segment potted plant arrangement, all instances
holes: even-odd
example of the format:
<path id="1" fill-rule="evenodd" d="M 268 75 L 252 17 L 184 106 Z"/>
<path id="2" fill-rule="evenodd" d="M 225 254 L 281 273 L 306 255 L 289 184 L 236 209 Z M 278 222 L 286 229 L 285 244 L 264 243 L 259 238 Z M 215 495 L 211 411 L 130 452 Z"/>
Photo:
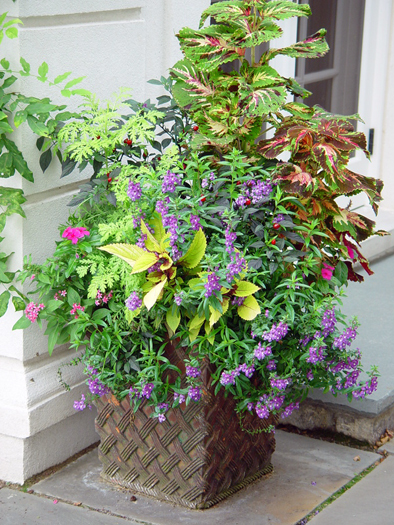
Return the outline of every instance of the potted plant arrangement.
<path id="1" fill-rule="evenodd" d="M 257 62 L 254 48 L 281 35 L 277 20 L 310 14 L 309 6 L 282 0 L 232 0 L 214 4 L 203 13 L 200 30 L 183 29 L 178 36 L 185 59 L 174 66 L 171 80 L 163 81 L 177 102 L 165 96 L 158 103 L 169 103 L 167 110 L 120 100 L 103 108 L 91 97 L 81 118 L 66 123 L 54 138 L 72 166 L 93 166 L 94 174 L 72 203 L 78 207 L 61 228 L 61 238 L 52 257 L 39 266 L 27 260 L 21 279 L 32 283 L 39 300 L 29 303 L 17 327 L 45 320 L 50 350 L 66 341 L 82 353 L 89 388 L 99 411 L 96 425 L 102 441 L 98 451 L 104 465 L 103 476 L 124 486 L 193 508 L 207 508 L 270 470 L 276 420 L 291 413 L 312 388 L 321 388 L 362 398 L 376 389 L 377 375 L 374 368 L 362 382 L 360 352 L 350 347 L 357 334 L 357 321 L 347 324 L 339 308 L 347 280 L 363 280 L 353 267 L 358 262 L 370 273 L 358 243 L 376 232 L 372 221 L 338 204 L 336 198 L 365 192 L 376 212 L 382 183 L 351 172 L 346 165 L 352 152 L 360 148 L 368 155 L 364 135 L 354 130 L 349 118 L 328 114 L 320 108 L 288 100 L 288 94 L 303 98 L 309 94 L 294 79 L 282 77 L 268 62 L 277 55 L 316 58 L 328 51 L 323 31 L 284 49 L 269 48 Z M 239 71 L 224 72 L 222 64 L 239 59 Z M 156 127 L 167 134 L 163 142 L 157 142 Z M 259 138 L 265 125 L 271 128 L 270 138 Z M 84 409 L 90 401 L 82 397 L 74 406 Z M 216 24 L 203 26 L 210 16 Z M 127 107 L 135 112 L 121 116 Z M 287 151 L 287 161 L 277 158 Z"/>

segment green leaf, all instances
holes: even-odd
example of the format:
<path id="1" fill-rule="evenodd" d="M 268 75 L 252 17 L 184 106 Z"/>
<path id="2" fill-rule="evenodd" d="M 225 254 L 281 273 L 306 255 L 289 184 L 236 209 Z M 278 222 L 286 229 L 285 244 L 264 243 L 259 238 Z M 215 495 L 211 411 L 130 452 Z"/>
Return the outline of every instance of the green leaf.
<path id="1" fill-rule="evenodd" d="M 12 330 L 23 329 L 24 329 L 28 327 L 32 324 L 30 320 L 24 315 L 13 325 Z"/>
<path id="2" fill-rule="evenodd" d="M 51 149 L 49 149 L 46 151 L 41 155 L 39 160 L 40 166 L 43 172 L 45 172 L 52 160 L 52 153 Z"/>
<path id="3" fill-rule="evenodd" d="M 58 322 L 54 327 L 51 327 L 51 331 L 49 332 L 48 343 L 48 351 L 49 355 L 52 355 L 52 353 L 57 342 L 60 330 L 60 326 Z M 47 331 L 45 332 L 48 332 L 48 328 Z"/>
<path id="4" fill-rule="evenodd" d="M 335 267 L 334 276 L 337 278 L 341 285 L 343 285 L 347 282 L 348 278 L 348 268 L 346 264 L 342 261 L 339 261 Z"/>
<path id="5" fill-rule="evenodd" d="M 14 131 L 12 127 L 6 122 L 3 120 L 1 120 L 0 123 L 0 134 L 3 133 L 11 133 Z"/>
<path id="6" fill-rule="evenodd" d="M 70 88 L 84 80 L 86 78 L 84 75 L 83 77 L 79 77 L 68 82 L 64 87 L 64 89 L 68 90 Z"/>
<path id="7" fill-rule="evenodd" d="M 172 309 L 169 308 L 166 313 L 166 322 L 169 327 L 172 331 L 174 333 L 175 333 L 179 325 L 181 318 L 178 308 L 174 313 L 172 313 Z"/>
<path id="8" fill-rule="evenodd" d="M 7 88 L 14 84 L 16 82 L 17 78 L 16 76 L 12 75 L 11 76 L 6 78 L 3 83 L 3 89 Z"/>
<path id="9" fill-rule="evenodd" d="M 206 238 L 202 230 L 200 228 L 196 234 L 190 246 L 185 255 L 180 258 L 178 262 L 184 266 L 188 268 L 192 268 L 196 267 L 204 256 L 207 244 Z"/>
<path id="10" fill-rule="evenodd" d="M 54 80 L 53 84 L 58 84 L 64 81 L 72 72 L 70 71 L 57 76 Z"/>
<path id="11" fill-rule="evenodd" d="M 46 114 L 56 109 L 57 107 L 58 106 L 49 103 L 41 102 L 30 103 L 27 107 L 26 105 L 25 111 L 27 111 L 27 113 L 31 115 L 36 114 Z"/>
<path id="12" fill-rule="evenodd" d="M 240 297 L 246 297 L 251 295 L 257 292 L 260 288 L 252 283 L 245 281 L 240 281 L 236 283 L 236 287 L 235 296 Z"/>
<path id="13" fill-rule="evenodd" d="M 39 80 L 44 81 L 46 80 L 48 71 L 48 64 L 45 62 L 44 62 L 39 66 L 38 70 Z"/>
<path id="14" fill-rule="evenodd" d="M 6 312 L 8 307 L 8 303 L 11 296 L 10 292 L 7 290 L 0 295 L 0 317 L 2 317 Z"/>
<path id="15" fill-rule="evenodd" d="M 0 60 L 0 62 L 1 66 L 6 70 L 8 70 L 10 66 L 10 65 L 9 61 L 4 58 Z M 0 44 L 1 42 L 1 37 L 3 34 L 4 33 L 0 32 Z"/>
<path id="16" fill-rule="evenodd" d="M 70 287 L 67 288 L 67 301 L 70 306 L 73 306 L 74 303 L 79 304 L 80 304 L 81 299 L 80 296 L 76 290 L 70 286 Z"/>
<path id="17" fill-rule="evenodd" d="M 18 37 L 18 29 L 15 27 L 10 27 L 5 30 L 5 32 L 6 36 L 10 39 L 13 39 Z"/>
<path id="18" fill-rule="evenodd" d="M 22 24 L 23 26 L 23 22 L 18 18 L 15 18 L 10 20 L 3 25 L 4 28 L 6 28 L 10 26 L 18 24 Z M 0 23 L 1 25 L 1 21 Z"/>
<path id="19" fill-rule="evenodd" d="M 8 13 L 9 12 L 5 12 L 1 14 L 0 17 L 0 26 L 2 25 Z"/>
<path id="20" fill-rule="evenodd" d="M 260 314 L 261 310 L 259 305 L 254 297 L 251 295 L 246 297 L 243 305 L 238 307 L 237 310 L 238 314 L 242 319 L 247 320 L 252 320 Z"/>
<path id="21" fill-rule="evenodd" d="M 87 97 L 91 96 L 92 93 L 89 91 L 85 89 L 80 88 L 78 89 L 72 90 L 71 93 L 73 95 L 77 95 L 85 97 Z"/>
<path id="22" fill-rule="evenodd" d="M 19 297 L 13 296 L 12 298 L 12 302 L 16 311 L 21 311 L 25 309 L 25 302 Z"/>
<path id="23" fill-rule="evenodd" d="M 47 127 L 46 127 L 44 123 L 40 122 L 37 118 L 31 115 L 30 114 L 27 118 L 28 123 L 33 132 L 37 134 L 38 135 L 44 136 L 48 136 L 49 132 Z"/>
<path id="24" fill-rule="evenodd" d="M 27 73 L 31 72 L 30 71 L 30 65 L 25 59 L 21 57 L 20 60 L 20 62 L 24 71 Z"/>
<path id="25" fill-rule="evenodd" d="M 14 116 L 14 124 L 17 129 L 23 122 L 25 122 L 28 116 L 27 111 L 23 110 L 20 110 L 16 112 Z"/>

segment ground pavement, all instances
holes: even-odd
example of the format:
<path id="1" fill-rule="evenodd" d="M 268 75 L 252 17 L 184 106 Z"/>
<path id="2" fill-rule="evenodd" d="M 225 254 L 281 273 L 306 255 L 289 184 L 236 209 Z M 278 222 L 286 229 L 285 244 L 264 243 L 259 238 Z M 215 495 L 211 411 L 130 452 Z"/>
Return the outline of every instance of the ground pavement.
<path id="1" fill-rule="evenodd" d="M 28 493 L 6 485 L 0 491 L 0 525 L 134 525 L 138 524 L 161 525 L 302 525 L 309 515 L 311 525 L 355 525 L 394 524 L 394 440 L 387 443 L 374 453 L 279 430 L 276 433 L 277 447 L 273 457 L 274 472 L 210 509 L 203 511 L 184 509 L 170 503 L 160 502 L 113 486 L 100 479 L 100 466 L 95 449 L 30 487 Z M 320 506 L 363 472 L 364 477 L 323 509 Z"/>

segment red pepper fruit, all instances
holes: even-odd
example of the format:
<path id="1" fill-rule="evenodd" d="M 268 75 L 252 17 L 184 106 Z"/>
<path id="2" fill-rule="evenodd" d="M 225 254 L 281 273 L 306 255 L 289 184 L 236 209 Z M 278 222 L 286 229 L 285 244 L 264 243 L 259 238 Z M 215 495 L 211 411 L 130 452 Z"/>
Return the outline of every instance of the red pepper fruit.
<path id="1" fill-rule="evenodd" d="M 206 197 L 202 197 L 201 200 L 201 202 L 205 202 L 206 201 Z"/>
<path id="2" fill-rule="evenodd" d="M 276 243 L 276 239 L 272 239 L 271 242 L 272 245 L 275 245 Z"/>
<path id="3" fill-rule="evenodd" d="M 198 125 L 195 125 L 192 127 L 193 131 L 198 131 L 199 127 Z"/>
<path id="4" fill-rule="evenodd" d="M 237 181 L 236 184 L 237 185 L 241 185 L 241 181 Z"/>
<path id="5" fill-rule="evenodd" d="M 274 229 L 277 230 L 280 228 L 280 224 L 279 223 L 275 223 L 273 226 Z"/>
<path id="6" fill-rule="evenodd" d="M 112 178 L 110 176 L 108 179 L 108 183 L 111 183 L 112 182 Z"/>
<path id="7" fill-rule="evenodd" d="M 249 199 L 248 198 L 245 202 L 245 203 L 248 207 L 251 203 L 251 200 Z"/>

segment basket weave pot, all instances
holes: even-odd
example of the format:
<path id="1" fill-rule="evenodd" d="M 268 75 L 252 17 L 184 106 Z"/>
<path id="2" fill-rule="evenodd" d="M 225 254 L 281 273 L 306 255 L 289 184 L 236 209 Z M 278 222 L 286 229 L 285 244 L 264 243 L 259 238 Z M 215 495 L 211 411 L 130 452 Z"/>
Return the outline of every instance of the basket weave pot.
<path id="1" fill-rule="evenodd" d="M 150 417 L 153 409 L 144 402 L 134 415 L 129 397 L 120 402 L 112 395 L 102 396 L 96 403 L 98 410 L 96 421 L 96 430 L 100 436 L 99 457 L 103 465 L 102 477 L 106 480 L 155 498 L 169 501 L 191 508 L 201 509 L 208 508 L 264 475 L 272 471 L 271 456 L 275 448 L 275 440 L 272 433 L 262 432 L 251 434 L 241 428 L 239 418 L 234 409 L 235 403 L 231 396 L 224 397 L 223 389 L 214 397 L 211 382 L 210 363 L 205 363 L 202 368 L 203 395 L 200 403 L 192 402 L 186 407 L 166 412 L 167 419 L 163 424 Z M 247 414 L 242 421 L 242 427 L 260 430 L 276 423 L 274 415 L 265 421 Z M 167 356 L 171 362 L 181 368 L 186 355 L 181 348 L 177 349 L 169 345 Z"/>

